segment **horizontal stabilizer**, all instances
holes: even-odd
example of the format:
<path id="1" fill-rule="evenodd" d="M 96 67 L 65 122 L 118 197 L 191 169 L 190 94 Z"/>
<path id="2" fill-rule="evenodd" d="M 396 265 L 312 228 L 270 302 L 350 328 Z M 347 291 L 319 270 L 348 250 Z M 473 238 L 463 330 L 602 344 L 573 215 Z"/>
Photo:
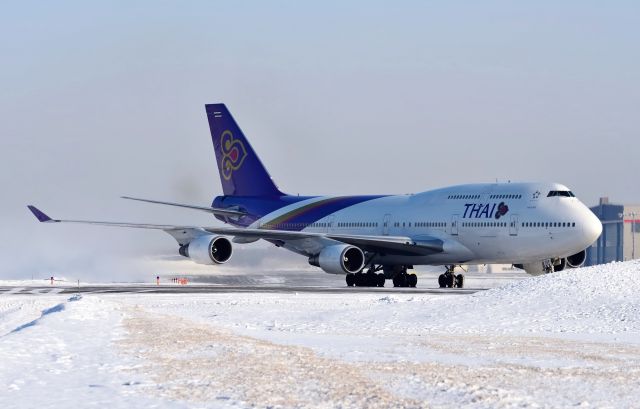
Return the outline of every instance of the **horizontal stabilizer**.
<path id="1" fill-rule="evenodd" d="M 186 208 L 203 211 L 214 214 L 225 216 L 237 217 L 245 215 L 247 213 L 241 211 L 209 207 L 192 205 L 170 202 L 161 201 L 131 197 L 125 196 L 120 197 L 125 199 L 157 204 Z"/>

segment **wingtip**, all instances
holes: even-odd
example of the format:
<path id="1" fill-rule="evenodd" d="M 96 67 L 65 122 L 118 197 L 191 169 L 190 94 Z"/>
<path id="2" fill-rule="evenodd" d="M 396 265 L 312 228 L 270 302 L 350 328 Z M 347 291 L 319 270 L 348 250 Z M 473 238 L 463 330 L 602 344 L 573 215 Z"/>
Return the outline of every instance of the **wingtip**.
<path id="1" fill-rule="evenodd" d="M 27 207 L 40 222 L 49 222 L 54 220 L 52 219 L 43 212 L 34 206 L 32 205 L 28 205 Z"/>

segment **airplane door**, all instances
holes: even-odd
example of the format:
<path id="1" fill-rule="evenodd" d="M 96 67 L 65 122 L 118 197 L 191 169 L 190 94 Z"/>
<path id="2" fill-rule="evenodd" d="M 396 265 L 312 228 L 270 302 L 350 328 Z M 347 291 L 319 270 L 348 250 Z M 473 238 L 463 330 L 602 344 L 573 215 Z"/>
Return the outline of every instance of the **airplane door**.
<path id="1" fill-rule="evenodd" d="M 389 235 L 389 231 L 391 216 L 390 214 L 385 214 L 383 220 L 383 227 L 382 234 L 385 235 Z"/>
<path id="2" fill-rule="evenodd" d="M 511 215 L 510 218 L 510 223 L 509 227 L 510 235 L 513 236 L 517 236 L 518 234 L 518 215 Z"/>
<path id="3" fill-rule="evenodd" d="M 331 233 L 334 223 L 335 216 L 333 215 L 329 216 L 327 223 L 326 232 L 327 233 Z"/>
<path id="4" fill-rule="evenodd" d="M 455 214 L 457 215 L 453 215 L 451 219 L 451 234 L 454 235 L 458 235 L 458 231 L 459 215 Z"/>

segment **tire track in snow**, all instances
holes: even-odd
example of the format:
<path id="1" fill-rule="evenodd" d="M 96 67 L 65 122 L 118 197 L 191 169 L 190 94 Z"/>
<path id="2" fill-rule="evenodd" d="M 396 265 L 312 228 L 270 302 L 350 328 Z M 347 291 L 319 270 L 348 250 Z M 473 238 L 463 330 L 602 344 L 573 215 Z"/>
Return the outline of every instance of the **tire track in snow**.
<path id="1" fill-rule="evenodd" d="M 138 309 L 123 321 L 129 336 L 119 343 L 122 350 L 143 359 L 144 363 L 139 369 L 151 377 L 157 384 L 148 391 L 167 398 L 201 402 L 226 401 L 243 406 L 258 407 L 313 408 L 407 408 L 428 407 L 428 403 L 418 400 L 398 397 L 362 370 L 361 365 L 321 357 L 308 348 L 275 344 L 270 342 L 236 334 L 210 326 L 198 324 L 179 317 L 154 314 Z"/>

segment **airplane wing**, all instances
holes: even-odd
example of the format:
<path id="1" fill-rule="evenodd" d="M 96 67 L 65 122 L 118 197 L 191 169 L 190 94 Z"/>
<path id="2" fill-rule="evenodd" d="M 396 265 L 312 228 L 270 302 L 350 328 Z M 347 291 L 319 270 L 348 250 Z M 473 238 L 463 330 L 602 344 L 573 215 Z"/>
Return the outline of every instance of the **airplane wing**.
<path id="1" fill-rule="evenodd" d="M 403 255 L 429 255 L 443 251 L 443 241 L 436 238 L 426 238 L 416 241 L 409 237 L 397 236 L 384 236 L 350 235 L 296 231 L 257 229 L 217 228 L 205 227 L 204 230 L 214 234 L 227 235 L 238 237 L 253 239 L 278 240 L 284 241 L 308 239 L 312 238 L 327 239 L 353 245 L 359 247 L 365 251 L 380 253 Z"/>
<path id="2" fill-rule="evenodd" d="M 233 210 L 216 208 L 201 206 L 192 205 L 170 202 L 153 200 L 149 199 L 136 198 L 127 196 L 121 196 L 121 198 L 131 200 L 164 205 L 173 206 L 192 209 L 204 211 L 209 213 L 216 214 L 223 216 L 236 216 L 236 217 L 245 215 L 247 213 L 244 212 Z"/>
<path id="3" fill-rule="evenodd" d="M 29 209 L 40 222 L 55 223 L 65 222 L 106 226 L 163 230 L 174 237 L 182 245 L 189 243 L 193 238 L 208 234 L 215 234 L 250 239 L 260 239 L 285 241 L 314 239 L 324 241 L 334 241 L 354 245 L 365 251 L 379 253 L 399 255 L 427 255 L 443 252 L 443 241 L 435 237 L 421 236 L 420 240 L 414 240 L 410 237 L 392 236 L 347 235 L 339 234 L 294 231 L 259 229 L 191 226 L 183 225 L 167 225 L 101 221 L 53 219 L 34 206 L 28 205 Z"/>

